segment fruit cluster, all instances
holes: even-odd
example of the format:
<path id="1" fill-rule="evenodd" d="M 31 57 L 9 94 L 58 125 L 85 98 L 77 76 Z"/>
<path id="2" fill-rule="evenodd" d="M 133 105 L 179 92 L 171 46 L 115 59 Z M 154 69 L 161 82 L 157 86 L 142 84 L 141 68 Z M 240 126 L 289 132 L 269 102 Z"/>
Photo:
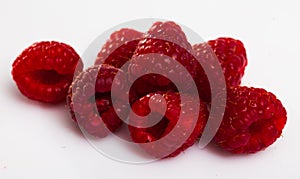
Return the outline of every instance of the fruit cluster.
<path id="1" fill-rule="evenodd" d="M 36 43 L 23 51 L 13 63 L 12 75 L 20 91 L 29 98 L 43 102 L 56 103 L 67 100 L 67 105 L 73 119 L 90 135 L 101 138 L 119 129 L 124 120 L 128 118 L 127 125 L 133 142 L 138 143 L 146 152 L 155 157 L 160 158 L 174 157 L 195 143 L 201 136 L 208 121 L 215 118 L 209 118 L 212 99 L 218 98 L 212 94 L 212 82 L 218 87 L 226 92 L 224 115 L 213 141 L 222 148 L 233 153 L 255 153 L 271 145 L 281 134 L 287 119 L 286 111 L 281 102 L 271 93 L 259 88 L 240 86 L 247 62 L 246 51 L 242 42 L 232 38 L 220 38 L 191 46 L 186 36 L 178 24 L 169 21 L 167 22 L 155 22 L 148 31 L 144 33 L 131 29 L 125 28 L 112 33 L 110 37 L 99 52 L 95 61 L 95 65 L 83 71 L 83 63 L 75 51 L 68 45 L 56 42 L 44 42 Z M 212 74 L 213 78 L 208 78 L 208 72 Z M 129 91 L 124 90 L 130 84 Z M 218 64 L 221 70 L 216 70 Z M 125 104 L 130 104 L 129 109 Z M 113 89 L 115 95 L 112 97 Z M 193 91 L 194 86 L 197 92 Z M 184 67 L 185 71 L 180 67 Z"/>

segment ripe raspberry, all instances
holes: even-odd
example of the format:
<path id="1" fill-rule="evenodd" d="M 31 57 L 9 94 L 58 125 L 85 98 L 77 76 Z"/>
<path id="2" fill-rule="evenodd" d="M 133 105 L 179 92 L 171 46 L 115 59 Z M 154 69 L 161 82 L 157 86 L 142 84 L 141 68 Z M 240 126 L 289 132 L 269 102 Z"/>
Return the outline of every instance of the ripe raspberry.
<path id="1" fill-rule="evenodd" d="M 103 46 L 100 52 L 98 53 L 97 58 L 95 62 L 96 65 L 103 64 L 108 64 L 113 66 L 117 68 L 121 68 L 128 60 L 130 60 L 136 48 L 139 41 L 143 36 L 143 33 L 137 31 L 132 29 L 124 28 L 123 28 L 111 34 L 110 38 Z"/>
<path id="2" fill-rule="evenodd" d="M 82 61 L 81 61 L 79 56 L 72 47 L 63 43 L 53 41 L 49 42 L 46 41 L 42 42 L 35 43 L 26 49 L 17 57 L 12 66 L 12 75 L 20 91 L 26 96 L 31 99 L 49 103 L 57 103 L 65 100 L 69 86 L 72 82 L 75 70 L 81 71 L 83 67 Z"/>
<path id="3" fill-rule="evenodd" d="M 222 123 L 214 139 L 216 143 L 226 150 L 235 153 L 254 153 L 263 149 L 274 143 L 281 134 L 287 120 L 286 111 L 281 102 L 277 99 L 275 95 L 263 89 L 258 88 L 238 87 L 233 87 L 228 90 L 227 105 Z"/>
<path id="4" fill-rule="evenodd" d="M 194 45 L 193 48 L 197 56 L 197 54 L 202 56 L 205 55 L 205 51 L 207 51 L 209 47 L 211 48 L 217 57 L 223 70 L 226 81 L 229 86 L 235 86 L 240 85 L 242 77 L 243 77 L 246 65 L 247 65 L 247 60 L 246 51 L 242 42 L 238 40 L 231 38 L 226 38 L 222 37 L 224 38 L 219 38 L 215 40 L 211 40 L 206 43 L 198 44 Z M 204 64 L 205 62 L 209 63 L 211 59 L 203 59 Z M 200 60 L 202 60 L 201 57 Z M 200 54 L 202 53 L 203 55 Z"/>
<path id="5" fill-rule="evenodd" d="M 188 95 L 179 95 L 179 93 L 173 92 L 169 92 L 165 93 L 152 93 L 147 95 L 135 102 L 132 106 L 132 111 L 138 115 L 136 117 L 130 114 L 129 119 L 130 122 L 129 129 L 131 136 L 134 142 L 139 143 L 144 150 L 151 155 L 157 158 L 175 157 L 181 152 L 193 145 L 196 140 L 203 131 L 208 117 L 208 112 L 205 104 L 201 102 L 200 105 L 196 104 L 194 98 Z M 152 126 L 153 127 L 144 128 L 145 124 L 153 123 L 155 119 L 162 119 L 157 123 Z M 165 104 L 155 95 L 160 94 L 165 100 Z M 146 116 L 146 120 L 142 120 L 138 116 Z M 166 107 L 165 115 L 162 110 L 164 104 Z M 149 116 L 150 110 L 154 112 L 154 116 Z M 151 100 L 153 108 L 150 109 L 149 105 Z M 178 120 L 181 114 L 182 119 Z M 199 106 L 199 113 L 197 113 L 198 108 Z M 171 131 L 172 135 L 168 135 Z M 183 111 L 186 109 L 190 111 Z M 187 134 L 190 134 L 188 138 Z"/>
<path id="6" fill-rule="evenodd" d="M 121 97 L 116 100 L 116 108 L 112 107 L 111 90 L 112 84 L 114 79 L 117 73 L 121 73 L 120 79 L 115 79 L 118 83 L 117 84 L 118 89 L 124 88 L 124 84 L 126 84 L 126 80 L 124 72 L 116 68 L 109 65 L 103 64 L 104 65 L 90 67 L 85 71 L 79 74 L 75 79 L 69 89 L 67 100 L 67 104 L 69 107 L 73 120 L 77 121 L 80 126 L 87 132 L 92 135 L 96 137 L 105 137 L 109 132 L 107 128 L 112 132 L 118 129 L 121 125 L 123 121 L 118 117 L 120 116 L 125 119 L 128 114 L 128 110 L 123 106 L 121 101 Z M 116 111 L 118 111 L 118 116 L 116 112 Z"/>
<path id="7" fill-rule="evenodd" d="M 215 83 L 216 88 L 221 85 L 217 84 L 222 82 L 220 79 L 220 75 L 224 75 L 226 84 L 229 86 L 235 86 L 240 85 L 242 77 L 243 77 L 245 69 L 247 62 L 246 52 L 244 46 L 241 41 L 235 39 L 229 38 L 219 38 L 215 40 L 211 40 L 206 43 L 197 44 L 193 46 L 197 59 L 201 61 L 201 65 L 204 67 L 205 71 L 200 71 L 197 80 L 197 82 L 201 96 L 205 101 L 210 101 L 211 94 L 211 90 L 210 85 L 207 80 L 209 79 L 205 75 L 209 73 L 213 75 L 213 80 L 210 81 Z M 223 73 L 224 74 L 220 74 L 216 67 L 218 62 L 220 63 Z M 216 56 L 219 61 L 216 61 Z"/>
<path id="8" fill-rule="evenodd" d="M 197 76 L 197 72 L 199 71 L 200 65 L 194 57 L 193 59 L 193 50 L 180 26 L 173 22 L 167 21 L 169 22 L 158 22 L 154 23 L 147 33 L 144 39 L 140 41 L 128 68 L 129 74 L 129 78 L 140 77 L 144 73 L 148 74 L 142 77 L 144 82 L 158 87 L 167 86 L 171 83 L 170 77 L 173 77 L 174 81 L 171 81 L 175 84 L 183 84 L 186 88 L 190 88 L 191 81 L 188 81 L 188 76 L 193 78 Z M 175 62 L 179 62 L 189 73 L 185 74 L 183 72 Z M 161 75 L 155 74 L 154 75 L 153 70 L 158 71 L 165 74 L 168 78 Z M 150 54 L 150 56 L 146 56 Z"/>

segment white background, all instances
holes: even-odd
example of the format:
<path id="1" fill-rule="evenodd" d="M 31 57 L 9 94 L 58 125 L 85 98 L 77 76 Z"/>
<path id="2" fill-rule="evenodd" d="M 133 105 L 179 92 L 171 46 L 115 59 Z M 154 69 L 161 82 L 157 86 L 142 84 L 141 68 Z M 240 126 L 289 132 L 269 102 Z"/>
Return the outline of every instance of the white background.
<path id="1" fill-rule="evenodd" d="M 299 163 L 300 159 L 299 144 L 300 124 L 299 120 L 300 114 L 299 106 L 300 98 L 299 75 L 300 55 L 300 15 L 297 1 L 249 1 L 245 2 L 237 1 L 218 1 L 214 0 L 198 1 L 165 1 L 159 0 L 137 1 L 67 1 L 53 0 L 46 2 L 40 0 L 30 1 L 0 0 L 0 7 L 0 175 L 0 179 L 21 178 L 73 178 L 104 178 L 108 177 L 145 178 L 256 178 L 299 178 Z M 239 156 L 228 154 L 211 145 L 201 151 L 195 146 L 175 158 L 142 165 L 131 165 L 117 162 L 105 157 L 92 148 L 82 136 L 76 125 L 71 121 L 67 110 L 63 104 L 55 106 L 42 104 L 28 99 L 19 93 L 11 77 L 11 65 L 16 57 L 25 48 L 34 42 L 44 40 L 56 40 L 71 44 L 80 55 L 94 39 L 103 32 L 111 27 L 130 20 L 151 17 L 169 19 L 183 24 L 194 30 L 205 39 L 212 39 L 222 36 L 228 36 L 240 39 L 244 42 L 247 50 L 249 63 L 242 84 L 249 86 L 262 87 L 276 94 L 282 101 L 288 112 L 288 122 L 284 130 L 283 136 L 273 145 L 266 150 L 253 155 Z"/>

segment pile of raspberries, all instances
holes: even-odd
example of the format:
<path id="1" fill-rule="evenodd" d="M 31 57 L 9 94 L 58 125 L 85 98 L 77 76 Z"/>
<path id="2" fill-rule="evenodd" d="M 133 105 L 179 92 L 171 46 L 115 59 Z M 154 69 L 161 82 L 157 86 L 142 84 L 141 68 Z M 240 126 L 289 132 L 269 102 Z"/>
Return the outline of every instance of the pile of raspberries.
<path id="1" fill-rule="evenodd" d="M 225 79 L 226 103 L 225 110 L 221 124 L 212 141 L 223 149 L 232 153 L 254 153 L 264 149 L 274 143 L 281 135 L 287 119 L 287 113 L 281 102 L 272 93 L 260 88 L 240 86 L 247 62 L 246 51 L 242 42 L 232 38 L 220 38 L 206 42 L 193 45 L 189 43 L 186 36 L 179 25 L 170 21 L 165 22 L 155 22 L 148 31 L 144 33 L 128 28 L 124 28 L 112 33 L 97 55 L 94 65 L 84 70 L 80 57 L 71 46 L 63 43 L 52 41 L 37 42 L 26 49 L 17 57 L 12 66 L 12 75 L 21 93 L 33 100 L 55 104 L 65 101 L 68 107 L 73 120 L 90 135 L 100 139 L 117 131 L 121 125 L 127 125 L 132 142 L 137 143 L 151 156 L 162 158 L 174 157 L 195 143 L 201 137 L 207 122 L 211 107 L 212 95 L 209 81 L 203 66 L 213 71 L 215 67 L 212 63 L 213 55 L 218 61 L 222 70 L 221 77 Z M 171 64 L 170 60 L 181 64 L 188 72 L 193 82 L 188 80 L 184 73 L 178 72 L 177 66 Z M 152 68 L 158 69 L 169 75 L 173 75 L 175 82 L 160 74 L 150 73 Z M 113 82 L 120 91 L 115 91 L 116 96 L 113 102 L 111 94 Z M 130 82 L 132 84 L 127 94 L 121 94 L 122 89 Z M 196 84 L 198 94 L 190 93 L 191 83 Z M 161 57 L 168 56 L 168 60 L 164 58 L 146 57 L 147 54 L 156 54 Z M 214 83 L 218 83 L 220 77 L 216 71 Z M 149 74 L 139 76 L 142 70 L 149 70 Z M 178 90 L 177 84 L 184 86 L 183 92 Z M 131 109 L 126 108 L 125 102 L 130 104 Z M 152 121 L 155 117 L 160 119 L 157 123 Z M 142 128 L 142 126 L 150 123 L 154 124 Z M 169 138 L 163 142 L 158 142 L 164 138 Z M 125 123 L 123 119 L 128 119 L 129 123 Z M 154 117 L 147 116 L 151 112 Z M 195 98 L 200 99 L 196 103 Z M 168 135 L 172 132 L 172 136 Z"/>

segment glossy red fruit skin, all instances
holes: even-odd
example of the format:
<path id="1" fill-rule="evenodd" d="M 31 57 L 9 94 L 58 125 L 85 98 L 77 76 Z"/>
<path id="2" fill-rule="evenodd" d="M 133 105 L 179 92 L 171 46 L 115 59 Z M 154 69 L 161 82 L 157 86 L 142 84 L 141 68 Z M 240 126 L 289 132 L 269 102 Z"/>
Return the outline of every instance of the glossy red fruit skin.
<path id="1" fill-rule="evenodd" d="M 142 77 L 144 82 L 149 84 L 153 86 L 161 87 L 168 86 L 172 82 L 175 84 L 190 84 L 187 81 L 187 75 L 191 76 L 192 79 L 197 76 L 200 66 L 196 59 L 193 56 L 193 52 L 192 48 L 180 26 L 173 22 L 169 21 L 165 22 L 155 22 L 145 35 L 144 39 L 140 41 L 130 63 L 128 68 L 129 78 L 130 80 L 134 77 L 140 77 L 141 71 L 145 70 L 147 72 L 152 69 L 157 69 L 161 72 L 167 74 L 168 77 L 173 76 L 176 81 L 172 81 L 161 75 L 153 74 L 149 74 Z M 184 67 L 190 74 L 181 74 L 182 71 L 177 71 L 177 67 L 174 62 L 170 64 L 170 60 L 176 61 Z M 162 56 L 160 58 L 154 57 L 148 58 L 145 56 L 149 54 L 157 54 Z M 164 56 L 171 57 L 166 62 Z M 186 85 L 186 89 L 190 87 L 189 85 Z M 145 61 L 141 60 L 144 56 Z"/>
<path id="2" fill-rule="evenodd" d="M 102 138 L 106 136 L 110 133 L 115 131 L 121 126 L 123 122 L 119 116 L 125 119 L 128 114 L 128 110 L 123 106 L 121 101 L 122 97 L 118 98 L 116 95 L 115 109 L 112 104 L 111 93 L 111 89 L 113 81 L 117 73 L 121 73 L 120 78 L 116 80 L 121 81 L 117 87 L 121 89 L 126 85 L 126 78 L 124 72 L 114 67 L 109 65 L 104 64 L 97 66 L 93 66 L 84 71 L 77 76 L 70 87 L 67 98 L 67 105 L 73 120 L 77 122 L 82 129 L 89 134 L 95 137 Z M 115 112 L 118 111 L 118 114 Z"/>
<path id="3" fill-rule="evenodd" d="M 287 120 L 287 113 L 281 102 L 277 99 L 275 95 L 263 89 L 259 88 L 236 86 L 238 87 L 231 87 L 227 93 L 227 103 L 222 123 L 214 139 L 215 142 L 222 148 L 233 153 L 254 153 L 264 149 L 274 143 L 278 137 L 280 137 Z"/>
<path id="4" fill-rule="evenodd" d="M 47 103 L 57 103 L 65 101 L 68 89 L 73 80 L 73 76 L 77 74 L 82 70 L 83 66 L 82 62 L 79 56 L 72 47 L 66 44 L 58 42 L 52 41 L 41 41 L 33 44 L 23 51 L 15 60 L 12 65 L 12 74 L 13 78 L 22 94 L 31 99 Z"/>
<path id="5" fill-rule="evenodd" d="M 210 81 L 215 84 L 215 87 L 221 86 L 222 81 L 220 75 L 224 75 L 225 83 L 223 86 L 225 85 L 229 87 L 232 86 L 236 86 L 240 85 L 243 76 L 248 62 L 247 58 L 246 51 L 243 44 L 240 40 L 235 39 L 226 37 L 221 37 L 214 40 L 210 40 L 207 42 L 193 45 L 193 49 L 197 58 L 201 63 L 201 65 L 205 67 L 205 71 L 200 70 L 199 75 L 196 80 L 198 85 L 201 96 L 205 101 L 211 101 L 211 84 L 207 81 L 208 79 L 206 75 L 208 73 L 212 74 L 213 78 Z M 219 65 L 222 69 L 223 74 L 216 70 L 216 65 Z"/>
<path id="6" fill-rule="evenodd" d="M 129 125 L 128 127 L 133 141 L 140 144 L 141 146 L 147 153 L 156 158 L 163 158 L 174 157 L 194 144 L 203 131 L 208 117 L 208 112 L 205 104 L 201 102 L 200 105 L 196 105 L 193 97 L 185 94 L 180 96 L 178 92 L 162 92 L 158 93 L 152 93 L 145 96 L 140 99 L 133 104 L 132 107 L 133 112 L 140 116 L 144 116 L 148 115 L 150 111 L 149 102 L 154 95 L 161 94 L 166 102 L 167 109 L 165 114 L 161 114 L 162 105 L 161 101 L 154 105 L 152 109 L 156 113 L 164 116 L 162 120 L 153 126 L 148 128 L 136 127 L 136 126 L 145 122 L 150 122 L 150 117 L 145 121 L 141 121 L 137 118 L 135 118 L 131 115 L 129 115 L 129 121 L 134 125 Z M 178 132 L 176 137 L 171 138 L 164 142 L 159 144 L 153 142 L 160 140 L 168 135 L 168 134 L 174 130 Z M 181 106 L 187 106 L 190 111 L 181 112 Z M 196 106 L 200 107 L 200 111 L 197 115 L 194 110 Z M 183 142 L 171 151 L 168 150 L 178 144 L 178 142 Z M 190 136 L 186 138 L 185 133 L 190 129 Z M 183 118 L 181 122 L 178 121 L 180 113 L 181 113 Z M 192 121 L 194 119 L 198 119 L 193 127 Z M 182 98 L 182 101 L 188 101 L 185 103 L 181 103 Z M 167 155 L 162 155 L 166 153 L 167 151 Z M 144 145 L 145 143 L 150 145 Z"/>
<path id="7" fill-rule="evenodd" d="M 143 33 L 137 31 L 132 29 L 126 28 L 124 28 L 117 31 L 116 31 L 110 35 L 110 39 L 104 44 L 97 56 L 95 63 L 95 65 L 106 64 L 112 65 L 113 66 L 117 68 L 121 68 L 126 62 L 130 60 L 138 44 L 140 39 L 142 39 L 143 35 Z"/>

